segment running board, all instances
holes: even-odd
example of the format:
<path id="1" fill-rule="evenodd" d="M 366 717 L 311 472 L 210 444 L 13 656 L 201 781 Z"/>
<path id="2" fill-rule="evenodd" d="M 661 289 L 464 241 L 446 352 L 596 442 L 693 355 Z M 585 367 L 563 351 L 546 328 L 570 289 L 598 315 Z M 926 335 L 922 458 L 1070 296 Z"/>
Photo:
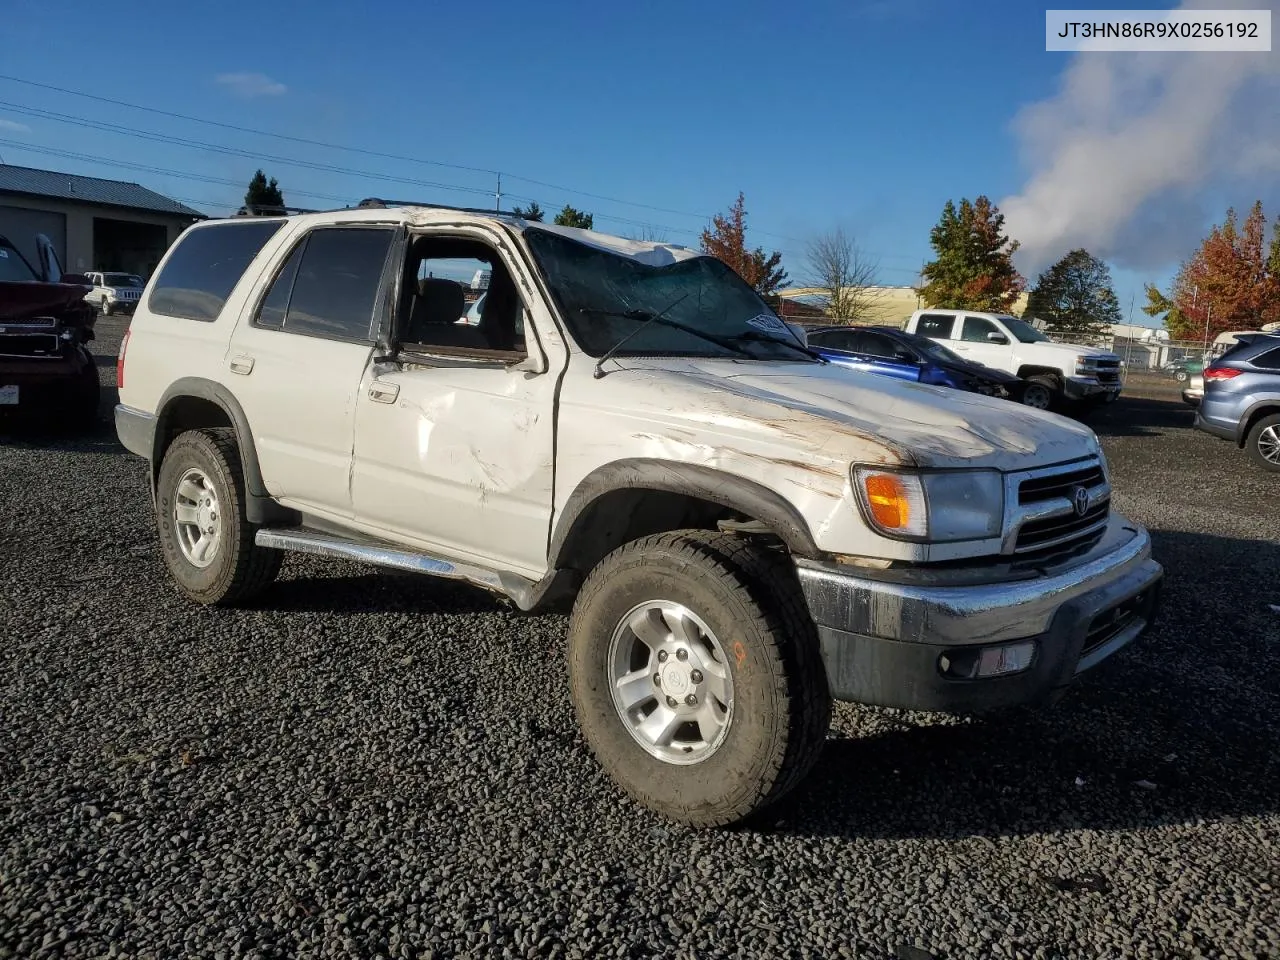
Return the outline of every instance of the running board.
<path id="1" fill-rule="evenodd" d="M 528 594 L 531 584 L 523 578 L 437 557 L 376 541 L 335 536 L 303 528 L 261 528 L 256 532 L 255 541 L 258 546 L 296 552 L 353 559 L 380 566 L 462 581 L 520 600 Z"/>

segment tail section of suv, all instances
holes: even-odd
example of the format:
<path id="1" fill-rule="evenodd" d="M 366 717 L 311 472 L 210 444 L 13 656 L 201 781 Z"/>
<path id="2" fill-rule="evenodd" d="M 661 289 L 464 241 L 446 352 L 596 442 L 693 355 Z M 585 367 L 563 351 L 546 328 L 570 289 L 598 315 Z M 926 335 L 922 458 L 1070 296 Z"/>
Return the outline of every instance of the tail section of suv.
<path id="1" fill-rule="evenodd" d="M 1259 467 L 1272 472 L 1280 472 L 1280 334 L 1249 333 L 1238 336 L 1237 343 L 1203 371 L 1203 395 L 1196 414 L 1196 426 L 1205 431 L 1231 441 L 1244 448 Z"/>
<path id="2" fill-rule="evenodd" d="M 838 369 L 816 357 L 751 287 L 719 260 L 679 247 L 524 221 L 509 214 L 366 201 L 357 209 L 284 217 L 245 217 L 190 226 L 150 279 L 121 350 L 117 432 L 127 448 L 149 461 L 159 539 L 172 581 L 191 602 L 232 605 L 267 590 L 286 550 L 334 555 L 471 582 L 529 611 L 572 601 L 565 656 L 577 720 L 602 767 L 637 801 L 685 824 L 733 824 L 778 801 L 801 781 L 822 750 L 834 699 L 964 713 L 1058 699 L 1075 681 L 1147 632 L 1163 578 L 1146 530 L 1111 510 L 1111 478 L 1096 437 L 1086 426 L 1001 400 Z M 474 326 L 463 321 L 466 285 L 478 270 L 489 274 L 485 303 Z"/>

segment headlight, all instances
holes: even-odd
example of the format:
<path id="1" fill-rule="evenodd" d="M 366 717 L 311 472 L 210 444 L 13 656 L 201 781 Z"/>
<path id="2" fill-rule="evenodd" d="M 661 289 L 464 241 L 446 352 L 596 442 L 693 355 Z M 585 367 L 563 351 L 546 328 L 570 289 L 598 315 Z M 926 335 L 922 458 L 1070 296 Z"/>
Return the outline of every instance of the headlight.
<path id="1" fill-rule="evenodd" d="M 966 471 L 910 472 L 888 471 L 871 467 L 855 467 L 854 482 L 865 517 L 878 531 L 892 538 L 941 542 L 982 539 L 999 536 L 1003 525 L 1004 499 L 1003 478 L 997 471 Z"/>
<path id="2" fill-rule="evenodd" d="M 1076 374 L 1096 374 L 1098 371 L 1098 359 L 1093 356 L 1078 355 L 1076 358 Z"/>

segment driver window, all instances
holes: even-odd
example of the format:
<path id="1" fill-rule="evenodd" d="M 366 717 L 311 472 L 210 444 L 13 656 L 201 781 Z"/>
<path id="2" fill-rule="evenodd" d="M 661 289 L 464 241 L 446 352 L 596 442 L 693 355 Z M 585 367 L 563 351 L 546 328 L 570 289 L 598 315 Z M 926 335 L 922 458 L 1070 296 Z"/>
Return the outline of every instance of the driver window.
<path id="1" fill-rule="evenodd" d="M 987 334 L 992 333 L 1002 333 L 993 322 L 984 318 L 966 316 L 963 323 L 962 340 L 972 342 L 987 342 Z"/>
<path id="2" fill-rule="evenodd" d="M 523 359 L 527 354 L 525 336 L 525 308 L 511 274 L 496 251 L 480 240 L 432 236 L 414 239 L 406 263 L 399 323 L 400 342 L 410 349 L 417 347 L 432 353 L 508 361 Z"/>

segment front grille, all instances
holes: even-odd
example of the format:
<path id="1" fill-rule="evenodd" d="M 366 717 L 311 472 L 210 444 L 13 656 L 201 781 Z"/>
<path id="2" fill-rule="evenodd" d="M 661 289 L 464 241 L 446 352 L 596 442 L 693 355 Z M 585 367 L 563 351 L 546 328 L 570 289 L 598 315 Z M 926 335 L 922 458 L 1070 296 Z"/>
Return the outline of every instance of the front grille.
<path id="1" fill-rule="evenodd" d="M 1037 503 L 1060 497 L 1069 498 L 1074 487 L 1079 486 L 1090 488 L 1104 483 L 1104 475 L 1100 465 L 1095 464 L 1087 467 L 1025 480 L 1019 486 L 1019 503 L 1023 505 Z"/>
<path id="2" fill-rule="evenodd" d="M 1109 514 L 1109 499 L 1102 501 L 1090 509 L 1082 516 L 1077 516 L 1073 513 L 1067 516 L 1058 516 L 1024 523 L 1017 538 L 1016 550 L 1020 552 L 1048 547 L 1073 540 L 1077 537 L 1099 532 L 1096 528 L 1105 523 Z"/>
<path id="3" fill-rule="evenodd" d="M 1100 614 L 1090 623 L 1081 652 L 1081 656 L 1087 655 L 1108 643 L 1126 629 L 1140 615 L 1146 597 L 1146 593 L 1141 593 Z"/>
<path id="4" fill-rule="evenodd" d="M 59 340 L 57 335 L 33 333 L 0 336 L 0 356 L 31 358 L 57 358 L 61 353 Z"/>

